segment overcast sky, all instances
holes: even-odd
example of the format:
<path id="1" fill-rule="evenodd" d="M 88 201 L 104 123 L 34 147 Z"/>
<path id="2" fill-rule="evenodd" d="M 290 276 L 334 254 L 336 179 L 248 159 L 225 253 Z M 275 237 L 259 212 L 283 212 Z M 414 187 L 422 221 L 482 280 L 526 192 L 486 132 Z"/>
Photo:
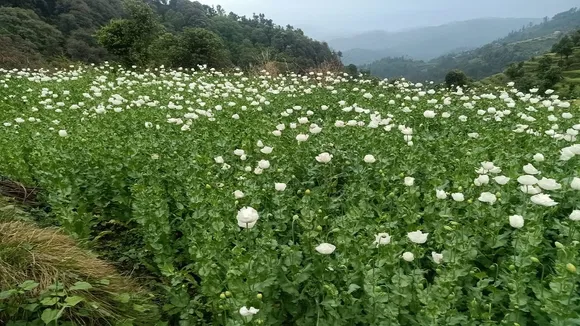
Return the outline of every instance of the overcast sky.
<path id="1" fill-rule="evenodd" d="M 326 39 L 371 30 L 385 30 L 392 31 L 422 26 L 437 25 L 455 21 L 486 17 L 519 17 L 530 18 L 552 16 L 557 13 L 580 5 L 580 1 L 576 0 L 198 0 L 199 2 L 210 5 L 221 5 L 228 12 L 232 11 L 240 15 L 250 16 L 254 13 L 263 13 L 280 25 L 290 24 L 303 29 L 309 36 Z"/>

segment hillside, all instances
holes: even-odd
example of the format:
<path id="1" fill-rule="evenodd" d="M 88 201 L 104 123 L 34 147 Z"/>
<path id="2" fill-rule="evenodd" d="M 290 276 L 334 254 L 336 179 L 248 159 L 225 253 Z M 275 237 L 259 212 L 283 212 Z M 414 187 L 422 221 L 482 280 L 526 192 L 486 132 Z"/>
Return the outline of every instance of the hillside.
<path id="1" fill-rule="evenodd" d="M 286 67 L 297 70 L 318 66 L 325 62 L 337 61 L 337 57 L 324 42 L 318 42 L 304 35 L 303 31 L 289 25 L 284 27 L 277 25 L 262 14 L 247 17 L 225 12 L 220 6 L 213 7 L 185 0 L 3 0 L 0 6 L 0 67 L 38 67 L 57 60 L 68 60 L 97 63 L 117 58 L 98 44 L 94 36 L 96 31 L 114 19 L 126 19 L 129 14 L 122 3 L 148 4 L 153 10 L 154 19 L 159 26 L 151 37 L 162 35 L 167 42 L 162 46 L 166 49 L 175 44 L 180 34 L 189 28 L 201 28 L 218 36 L 214 43 L 223 48 L 224 58 L 223 63 L 246 68 L 270 62 L 281 62 Z M 156 52 L 150 48 L 143 51 Z"/>
<path id="2" fill-rule="evenodd" d="M 571 40 L 572 44 L 567 57 L 561 53 L 552 52 L 524 61 L 511 65 L 504 71 L 484 79 L 480 83 L 484 85 L 504 85 L 510 82 L 514 82 L 516 87 L 524 92 L 531 88 L 538 87 L 542 92 L 547 89 L 551 89 L 568 98 L 576 98 L 580 97 L 580 30 L 572 34 Z M 558 49 L 556 45 L 554 51 Z"/>
<path id="3" fill-rule="evenodd" d="M 459 49 L 472 48 L 478 47 L 504 36 L 514 30 L 520 30 L 524 26 L 541 22 L 539 18 L 484 18 L 458 22 L 437 26 L 432 26 L 396 32 L 373 31 L 349 37 L 328 41 L 332 48 L 343 52 L 343 63 L 348 64 L 365 64 L 386 57 L 380 54 L 387 53 L 391 56 L 405 55 L 418 60 L 428 60 Z"/>
<path id="4" fill-rule="evenodd" d="M 542 23 L 513 32 L 503 38 L 473 50 L 461 53 L 444 55 L 429 61 L 413 60 L 409 58 L 384 58 L 362 67 L 369 70 L 373 75 L 384 78 L 393 78 L 403 76 L 411 80 L 422 81 L 429 80 L 442 81 L 446 73 L 454 69 L 460 69 L 473 79 L 481 79 L 503 71 L 510 64 L 520 62 L 545 53 L 567 32 L 575 30 L 580 24 L 580 11 L 574 8 L 568 11 L 556 15 L 551 19 L 546 19 Z"/>

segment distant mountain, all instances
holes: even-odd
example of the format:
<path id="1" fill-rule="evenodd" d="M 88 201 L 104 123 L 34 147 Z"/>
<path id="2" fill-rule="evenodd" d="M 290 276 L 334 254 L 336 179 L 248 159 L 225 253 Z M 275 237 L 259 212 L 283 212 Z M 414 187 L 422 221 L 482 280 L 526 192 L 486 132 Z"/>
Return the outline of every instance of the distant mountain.
<path id="1" fill-rule="evenodd" d="M 371 50 L 358 48 L 356 49 L 352 49 L 343 53 L 342 62 L 346 64 L 351 64 L 360 65 L 375 61 L 377 58 L 392 57 L 396 57 L 404 55 L 399 52 L 392 49 Z"/>
<path id="2" fill-rule="evenodd" d="M 415 59 L 428 60 L 450 52 L 459 48 L 475 48 L 504 36 L 515 30 L 519 30 L 524 26 L 530 26 L 543 20 L 539 18 L 483 18 L 478 19 L 456 22 L 443 25 L 426 27 L 396 32 L 372 31 L 349 37 L 335 39 L 328 42 L 333 49 L 342 51 L 344 55 L 343 60 L 345 64 L 359 64 L 368 63 L 383 58 L 382 53 L 399 53 Z"/>
<path id="3" fill-rule="evenodd" d="M 535 56 L 541 55 L 549 51 L 552 47 L 564 34 L 580 28 L 580 10 L 573 8 L 567 11 L 557 14 L 551 19 L 545 19 L 539 24 L 533 25 L 508 34 L 502 38 L 470 51 L 443 55 L 429 61 L 412 59 L 407 57 L 389 57 L 378 60 L 362 67 L 369 70 L 373 75 L 384 78 L 405 77 L 410 80 L 419 81 L 431 80 L 436 81 L 442 81 L 447 73 L 453 69 L 459 69 L 463 71 L 470 77 L 477 80 L 502 72 L 508 65 L 529 59 Z"/>

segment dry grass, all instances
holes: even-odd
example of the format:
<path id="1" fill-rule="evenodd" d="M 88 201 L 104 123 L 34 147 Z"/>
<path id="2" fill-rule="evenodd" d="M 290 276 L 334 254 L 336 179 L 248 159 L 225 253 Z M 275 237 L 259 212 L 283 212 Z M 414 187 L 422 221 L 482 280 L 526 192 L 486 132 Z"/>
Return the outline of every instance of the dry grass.
<path id="1" fill-rule="evenodd" d="M 152 320 L 147 313 L 138 313 L 120 305 L 116 300 L 118 294 L 128 293 L 135 299 L 134 303 L 146 303 L 149 299 L 146 292 L 131 279 L 120 275 L 111 265 L 97 258 L 89 252 L 79 248 L 73 240 L 57 229 L 40 229 L 31 223 L 19 221 L 10 221 L 4 222 L 0 221 L 0 291 L 12 288 L 27 280 L 32 280 L 40 284 L 32 295 L 36 295 L 44 290 L 52 284 L 59 281 L 66 288 L 79 281 L 84 281 L 93 285 L 93 289 L 82 291 L 81 295 L 88 301 L 97 303 L 98 308 L 88 307 L 92 314 L 88 317 L 77 317 L 74 310 L 67 310 L 67 319 L 73 321 L 77 324 L 94 325 L 107 325 L 113 320 L 132 319 L 141 320 L 145 323 Z M 99 282 L 104 279 L 109 280 L 107 285 Z"/>

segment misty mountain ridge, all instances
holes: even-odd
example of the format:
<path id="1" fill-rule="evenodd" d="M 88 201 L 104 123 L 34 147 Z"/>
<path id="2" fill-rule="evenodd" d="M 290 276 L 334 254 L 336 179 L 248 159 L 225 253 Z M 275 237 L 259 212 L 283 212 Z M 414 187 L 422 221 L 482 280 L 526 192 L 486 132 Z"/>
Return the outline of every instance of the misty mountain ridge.
<path id="1" fill-rule="evenodd" d="M 328 42 L 331 47 L 343 52 L 343 63 L 348 64 L 366 64 L 385 57 L 383 53 L 390 53 L 386 56 L 397 56 L 402 55 L 421 60 L 427 60 L 462 49 L 476 48 L 505 36 L 512 31 L 519 30 L 524 26 L 530 26 L 541 22 L 543 18 L 479 18 L 470 20 L 453 22 L 442 25 L 408 29 L 394 32 L 374 30 L 352 36 L 335 39 Z"/>

